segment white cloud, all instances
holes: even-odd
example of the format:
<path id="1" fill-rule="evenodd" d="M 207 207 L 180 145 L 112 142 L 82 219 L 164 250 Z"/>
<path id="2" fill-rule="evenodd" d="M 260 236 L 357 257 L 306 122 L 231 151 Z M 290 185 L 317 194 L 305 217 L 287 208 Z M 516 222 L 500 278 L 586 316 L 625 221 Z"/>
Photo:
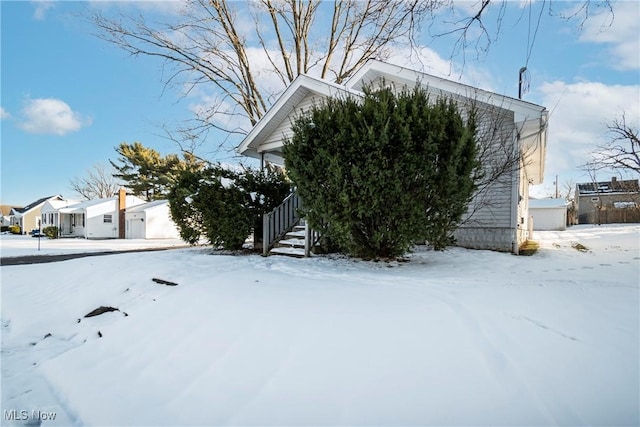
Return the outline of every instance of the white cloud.
<path id="1" fill-rule="evenodd" d="M 90 0 L 88 3 L 92 8 L 97 9 L 106 10 L 112 7 L 120 9 L 136 9 L 145 12 L 152 12 L 171 15 L 174 14 L 179 13 L 188 2 L 187 0 L 138 0 L 134 1 L 126 0 Z"/>
<path id="2" fill-rule="evenodd" d="M 46 12 L 54 6 L 54 2 L 50 0 L 32 0 L 32 4 L 34 4 L 35 8 L 33 18 L 40 21 L 45 19 Z"/>
<path id="3" fill-rule="evenodd" d="M 628 2 L 617 2 L 613 4 L 614 15 L 610 14 L 609 10 L 605 9 L 586 20 L 579 41 L 605 44 L 612 58 L 609 62 L 612 68 L 620 70 L 633 70 L 640 69 L 640 13 L 640 2 L 630 1 Z"/>
<path id="4" fill-rule="evenodd" d="M 11 116 L 8 111 L 7 112 L 4 108 L 0 107 L 0 120 L 6 119 L 10 117 L 12 117 Z"/>
<path id="5" fill-rule="evenodd" d="M 23 117 L 18 126 L 25 131 L 29 133 L 40 134 L 54 134 L 62 136 L 68 133 L 77 131 L 82 127 L 90 124 L 91 120 L 87 119 L 83 119 L 79 113 L 73 111 L 68 104 L 61 100 L 52 98 L 38 99 L 28 100 L 21 112 Z"/>
<path id="6" fill-rule="evenodd" d="M 560 81 L 542 83 L 540 90 L 542 97 L 542 104 L 551 111 L 549 126 L 545 169 L 546 173 L 545 182 L 551 182 L 557 173 L 562 181 L 571 177 L 577 182 L 584 178 L 584 173 L 577 168 L 590 160 L 589 154 L 600 144 L 606 141 L 607 124 L 624 112 L 629 122 L 640 117 L 640 85 L 607 85 L 597 82 L 567 83 Z"/>

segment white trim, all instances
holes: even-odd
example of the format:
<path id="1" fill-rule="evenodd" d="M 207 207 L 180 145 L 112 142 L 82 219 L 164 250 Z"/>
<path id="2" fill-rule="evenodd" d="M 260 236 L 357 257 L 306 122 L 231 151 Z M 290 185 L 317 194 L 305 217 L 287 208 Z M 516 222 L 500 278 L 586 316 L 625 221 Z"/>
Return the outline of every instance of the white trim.
<path id="1" fill-rule="evenodd" d="M 346 88 L 346 87 L 301 74 L 292 82 L 274 104 L 270 107 L 266 113 L 256 124 L 246 136 L 236 150 L 239 154 L 260 159 L 260 149 L 252 145 L 265 131 L 269 132 L 268 128 L 274 120 L 278 123 L 289 115 L 294 109 L 298 103 L 299 98 L 309 93 L 313 93 L 327 97 L 333 97 L 339 94 L 348 94 L 361 97 L 361 93 Z"/>
<path id="2" fill-rule="evenodd" d="M 539 117 L 542 112 L 546 111 L 545 107 L 522 100 L 491 92 L 468 85 L 399 66 L 375 60 L 369 60 L 366 64 L 351 76 L 344 84 L 347 88 L 360 90 L 370 82 L 376 78 L 388 75 L 405 81 L 408 87 L 412 88 L 418 83 L 425 86 L 465 97 L 498 107 L 514 111 L 516 122 L 533 118 Z"/>

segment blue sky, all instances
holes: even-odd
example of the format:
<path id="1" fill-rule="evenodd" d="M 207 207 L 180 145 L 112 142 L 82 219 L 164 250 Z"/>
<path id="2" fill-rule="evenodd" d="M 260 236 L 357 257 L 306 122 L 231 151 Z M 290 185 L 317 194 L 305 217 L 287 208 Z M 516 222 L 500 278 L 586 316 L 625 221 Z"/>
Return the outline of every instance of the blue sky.
<path id="1" fill-rule="evenodd" d="M 25 204 L 44 196 L 58 194 L 74 198 L 68 182 L 73 178 L 83 176 L 93 164 L 106 164 L 117 157 L 114 149 L 119 143 L 138 141 L 163 153 L 177 152 L 177 145 L 159 136 L 161 127 L 191 118 L 197 105 L 207 101 L 211 94 L 201 91 L 182 99 L 178 88 L 164 88 L 160 63 L 152 58 L 132 57 L 92 35 L 93 28 L 77 15 L 88 8 L 101 8 L 107 12 L 151 14 L 160 19 L 169 19 L 176 9 L 167 2 L 96 2 L 2 1 L 0 6 L 1 20 L 1 204 Z M 580 31 L 577 20 L 568 22 L 544 13 L 527 63 L 532 87 L 523 99 L 546 106 L 551 112 L 545 182 L 536 192 L 540 194 L 550 192 L 557 174 L 561 184 L 570 180 L 577 182 L 589 179 L 575 167 L 586 161 L 588 152 L 605 137 L 605 123 L 625 111 L 628 121 L 638 124 L 640 113 L 640 1 L 614 2 L 614 19 L 603 11 L 595 11 Z M 508 2 L 500 36 L 484 56 L 468 51 L 463 64 L 460 54 L 449 61 L 453 43 L 451 38 L 425 39 L 421 52 L 426 71 L 517 98 L 517 72 L 527 61 L 527 55 L 542 1 L 533 2 L 531 28 L 527 9 L 522 8 L 522 2 Z M 390 62 L 411 66 L 401 48 L 391 53 Z M 568 11 L 579 3 L 553 2 L 555 12 Z M 221 136 L 212 133 L 205 146 L 216 147 Z M 233 161 L 228 153 L 208 156 L 213 159 Z M 458 13 L 476 2 L 457 3 Z"/>

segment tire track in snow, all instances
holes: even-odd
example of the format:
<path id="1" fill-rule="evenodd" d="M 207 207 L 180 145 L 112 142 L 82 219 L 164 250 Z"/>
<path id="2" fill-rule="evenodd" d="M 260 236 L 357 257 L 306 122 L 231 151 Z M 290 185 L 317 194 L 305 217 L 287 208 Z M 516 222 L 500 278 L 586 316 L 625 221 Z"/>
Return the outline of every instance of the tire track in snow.
<path id="1" fill-rule="evenodd" d="M 469 331 L 469 335 L 475 343 L 487 367 L 501 387 L 505 390 L 505 385 L 509 385 L 511 397 L 515 394 L 518 385 L 522 385 L 522 389 L 527 391 L 527 401 L 533 402 L 543 416 L 545 424 L 557 424 L 558 420 L 545 400 L 527 379 L 522 370 L 515 361 L 504 352 L 490 339 L 485 326 L 482 326 L 482 320 L 475 316 L 462 304 L 445 295 L 440 296 L 434 295 L 432 296 L 448 306 L 464 323 Z M 498 330 L 494 324 L 493 329 Z M 496 335 L 495 330 L 491 334 Z"/>

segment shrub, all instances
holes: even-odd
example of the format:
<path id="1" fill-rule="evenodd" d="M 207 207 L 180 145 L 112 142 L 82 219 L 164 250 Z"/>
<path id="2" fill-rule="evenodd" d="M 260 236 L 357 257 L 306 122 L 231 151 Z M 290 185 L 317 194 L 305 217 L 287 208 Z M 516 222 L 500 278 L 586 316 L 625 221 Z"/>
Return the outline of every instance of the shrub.
<path id="1" fill-rule="evenodd" d="M 21 234 L 21 227 L 18 225 L 13 225 L 9 227 L 9 231 L 13 234 Z"/>
<path id="2" fill-rule="evenodd" d="M 426 93 L 420 89 L 395 95 L 389 88 L 376 91 L 367 90 L 363 99 L 346 98 L 326 100 L 323 105 L 314 107 L 294 122 L 292 138 L 285 143 L 284 152 L 286 168 L 303 201 L 305 214 L 312 227 L 321 230 L 341 251 L 363 258 L 387 258 L 402 255 L 418 240 L 427 239 L 437 249 L 441 249 L 451 242 L 451 236 L 465 211 L 475 189 L 474 180 L 480 166 L 477 160 L 475 135 L 475 116 L 472 111 L 465 122 L 452 101 L 442 99 L 432 103 Z"/>
<path id="3" fill-rule="evenodd" d="M 54 226 L 47 226 L 49 227 L 45 227 L 42 229 L 42 233 L 47 237 L 51 239 L 57 239 L 59 231 L 58 227 Z"/>
<path id="4" fill-rule="evenodd" d="M 278 205 L 290 193 L 290 188 L 282 173 L 272 170 L 263 172 L 249 169 L 239 172 L 226 169 L 218 165 L 199 171 L 184 171 L 170 191 L 168 198 L 172 217 L 179 229 L 181 238 L 192 245 L 204 238 L 213 246 L 231 250 L 241 249 L 246 239 L 255 227 L 261 226 L 261 217 L 263 213 Z"/>
<path id="5" fill-rule="evenodd" d="M 238 185 L 251 196 L 247 207 L 251 212 L 254 219 L 253 231 L 255 242 L 262 241 L 263 221 L 262 219 L 264 214 L 270 212 L 275 208 L 282 203 L 285 198 L 291 193 L 291 185 L 284 174 L 281 170 L 272 166 L 268 166 L 262 170 L 247 168 L 240 175 L 238 179 Z"/>
<path id="6" fill-rule="evenodd" d="M 9 231 L 9 228 L 11 227 L 7 226 L 1 226 L 0 228 L 0 232 L 5 232 Z"/>

